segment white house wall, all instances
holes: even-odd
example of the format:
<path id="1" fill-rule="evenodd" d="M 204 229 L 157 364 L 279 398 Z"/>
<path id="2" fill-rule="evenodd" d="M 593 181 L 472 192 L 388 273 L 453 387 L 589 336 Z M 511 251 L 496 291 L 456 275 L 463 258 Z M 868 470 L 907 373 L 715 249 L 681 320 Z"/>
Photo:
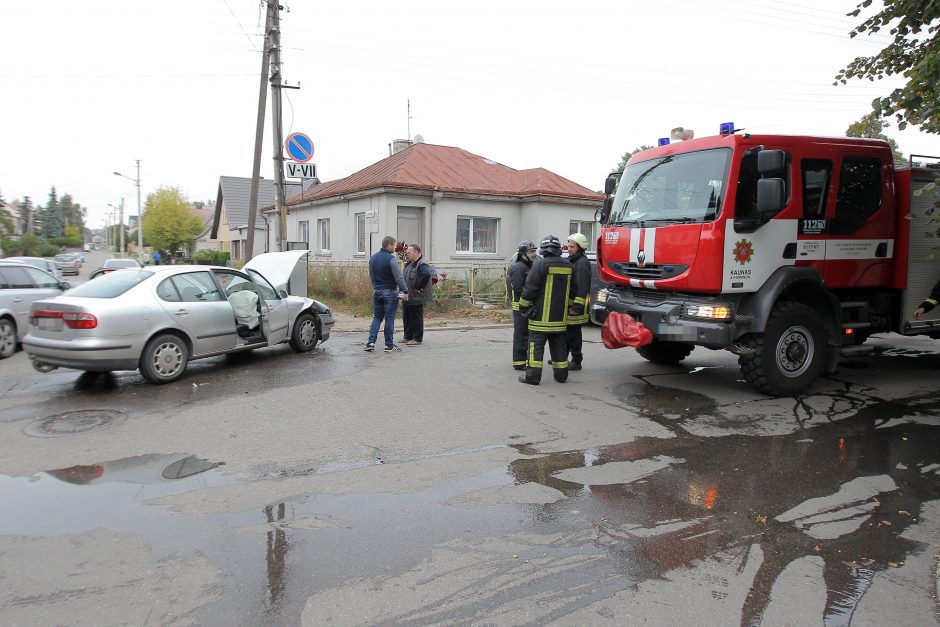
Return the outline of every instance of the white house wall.
<path id="1" fill-rule="evenodd" d="M 502 260 L 511 256 L 522 239 L 531 239 L 537 243 L 546 233 L 553 233 L 563 240 L 569 233 L 569 222 L 573 220 L 593 220 L 595 207 L 574 204 L 546 202 L 522 202 L 511 199 L 486 199 L 444 196 L 431 208 L 431 195 L 380 193 L 348 200 L 337 200 L 311 207 L 293 208 L 287 218 L 288 240 L 299 241 L 299 221 L 309 221 L 310 247 L 316 257 L 338 260 L 347 260 L 366 257 L 378 249 L 385 234 L 397 237 L 398 207 L 422 208 L 424 217 L 425 253 L 432 262 L 442 263 L 481 260 Z M 496 254 L 465 253 L 457 251 L 456 237 L 458 216 L 465 216 L 500 219 Z M 376 212 L 374 226 L 367 220 L 365 254 L 356 254 L 356 213 Z M 328 254 L 321 252 L 317 244 L 317 222 L 321 219 L 330 219 L 330 249 Z M 269 214 L 272 230 L 269 250 L 277 250 L 276 216 Z"/>

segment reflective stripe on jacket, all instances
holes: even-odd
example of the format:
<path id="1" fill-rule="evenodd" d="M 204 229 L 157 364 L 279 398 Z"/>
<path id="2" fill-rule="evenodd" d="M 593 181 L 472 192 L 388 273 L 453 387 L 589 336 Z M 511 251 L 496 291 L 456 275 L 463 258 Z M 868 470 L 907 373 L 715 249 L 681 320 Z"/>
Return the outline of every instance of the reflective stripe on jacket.
<path id="1" fill-rule="evenodd" d="M 589 313 L 590 294 L 591 282 L 591 267 L 590 262 L 582 251 L 567 258 L 573 267 L 573 271 L 577 287 L 577 290 L 572 292 L 573 297 L 572 302 L 575 305 L 581 307 L 582 313 L 576 316 L 568 315 L 568 325 L 582 325 L 588 323 Z"/>
<path id="2" fill-rule="evenodd" d="M 552 333 L 565 331 L 568 318 L 568 308 L 571 303 L 571 297 L 577 290 L 576 282 L 570 262 L 566 259 L 556 256 L 546 256 L 535 260 L 527 278 L 519 303 L 519 307 L 532 307 L 532 313 L 529 317 L 528 327 L 530 331 Z"/>
<path id="3" fill-rule="evenodd" d="M 524 254 L 517 254 L 507 270 L 507 289 L 511 302 L 513 311 L 519 310 L 519 300 L 525 285 L 528 274 L 532 266 L 532 262 L 527 259 Z"/>

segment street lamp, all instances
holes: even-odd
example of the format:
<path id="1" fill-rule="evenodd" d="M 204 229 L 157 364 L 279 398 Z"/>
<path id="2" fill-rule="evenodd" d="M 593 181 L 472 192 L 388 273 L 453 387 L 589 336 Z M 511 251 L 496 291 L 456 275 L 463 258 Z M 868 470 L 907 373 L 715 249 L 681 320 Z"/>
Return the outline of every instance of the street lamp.
<path id="1" fill-rule="evenodd" d="M 140 189 L 141 185 L 140 176 L 140 160 L 136 160 L 136 170 L 137 174 L 135 178 L 124 175 L 116 171 L 113 172 L 114 175 L 122 177 L 135 182 L 137 189 L 137 230 L 138 260 L 142 262 L 143 258 L 142 227 L 141 202 L 141 193 Z"/>
<path id="2" fill-rule="evenodd" d="M 114 209 L 119 213 L 119 225 L 120 241 L 119 256 L 123 258 L 125 249 L 125 242 L 124 221 L 123 214 L 124 200 L 122 197 L 120 206 L 116 206 L 109 203 L 108 205 Z"/>

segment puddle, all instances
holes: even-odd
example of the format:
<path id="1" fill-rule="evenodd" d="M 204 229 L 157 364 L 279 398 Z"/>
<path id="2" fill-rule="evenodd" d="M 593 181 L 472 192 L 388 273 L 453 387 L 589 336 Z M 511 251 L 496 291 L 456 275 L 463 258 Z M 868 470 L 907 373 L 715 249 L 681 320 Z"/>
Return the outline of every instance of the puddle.
<path id="1" fill-rule="evenodd" d="M 642 439 L 626 444 L 582 451 L 549 454 L 513 462 L 510 469 L 518 481 L 534 481 L 564 492 L 568 500 L 544 506 L 542 519 L 565 518 L 573 508 L 597 524 L 597 539 L 639 579 L 659 578 L 678 566 L 713 556 L 719 552 L 759 544 L 765 555 L 744 605 L 743 625 L 758 624 L 770 600 L 771 588 L 788 564 L 806 556 L 823 556 L 827 591 L 826 624 L 846 624 L 877 572 L 903 563 L 910 554 L 928 549 L 925 545 L 901 537 L 926 501 L 940 498 L 940 481 L 932 465 L 940 461 L 940 427 L 920 424 L 885 425 L 888 421 L 938 407 L 940 391 L 906 400 L 861 403 L 854 417 L 781 436 L 755 437 L 738 435 L 702 438 L 678 431 L 676 439 Z M 664 455 L 678 462 L 629 484 L 589 485 L 562 480 L 572 469 L 653 459 Z M 656 390 L 655 400 L 639 398 L 639 406 L 656 407 L 659 415 L 689 411 L 700 395 L 674 390 Z M 784 513 L 800 506 L 811 509 L 798 520 Z"/>

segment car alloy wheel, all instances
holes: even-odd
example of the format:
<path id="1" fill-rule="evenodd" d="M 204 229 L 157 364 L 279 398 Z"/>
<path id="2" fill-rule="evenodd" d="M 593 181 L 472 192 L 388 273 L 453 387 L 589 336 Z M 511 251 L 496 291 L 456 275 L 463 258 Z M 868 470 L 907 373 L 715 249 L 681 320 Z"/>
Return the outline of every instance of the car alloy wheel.
<path id="1" fill-rule="evenodd" d="M 8 358 L 14 354 L 16 346 L 16 329 L 14 323 L 8 319 L 0 319 L 0 359 Z"/>

